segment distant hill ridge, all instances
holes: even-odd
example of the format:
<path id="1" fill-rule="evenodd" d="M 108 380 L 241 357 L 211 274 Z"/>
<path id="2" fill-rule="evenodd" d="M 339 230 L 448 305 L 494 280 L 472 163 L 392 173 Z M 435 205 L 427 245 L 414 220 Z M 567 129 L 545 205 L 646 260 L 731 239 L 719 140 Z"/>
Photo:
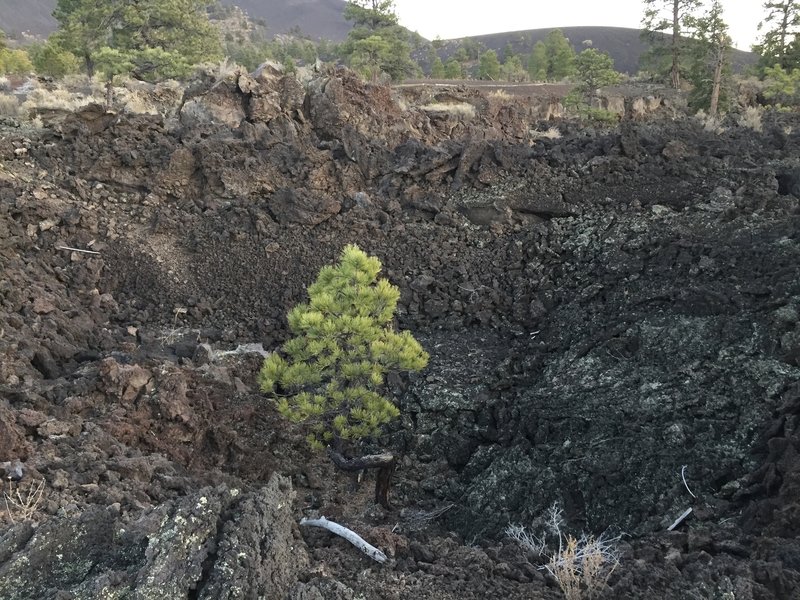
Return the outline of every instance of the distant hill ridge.
<path id="1" fill-rule="evenodd" d="M 295 28 L 313 39 L 344 40 L 352 25 L 343 18 L 345 0 L 221 0 L 223 5 L 238 6 L 246 12 L 251 19 L 264 21 L 269 34 L 285 33 Z M 566 27 L 560 28 L 578 52 L 582 49 L 585 41 L 590 40 L 592 47 L 609 53 L 615 61 L 615 69 L 632 75 L 639 70 L 639 58 L 646 48 L 637 29 L 610 27 L 590 27 Z M 28 32 L 35 35 L 46 36 L 58 27 L 52 15 L 57 0 L 0 0 L 0 28 L 12 37 L 19 37 L 21 32 Z M 472 39 L 500 53 L 509 43 L 516 54 L 528 55 L 536 41 L 543 40 L 551 28 L 472 36 Z M 733 54 L 734 69 L 739 69 L 755 62 L 755 54 L 736 50 Z M 457 40 L 445 40 L 441 51 L 445 56 L 449 55 L 449 48 L 455 49 Z"/>

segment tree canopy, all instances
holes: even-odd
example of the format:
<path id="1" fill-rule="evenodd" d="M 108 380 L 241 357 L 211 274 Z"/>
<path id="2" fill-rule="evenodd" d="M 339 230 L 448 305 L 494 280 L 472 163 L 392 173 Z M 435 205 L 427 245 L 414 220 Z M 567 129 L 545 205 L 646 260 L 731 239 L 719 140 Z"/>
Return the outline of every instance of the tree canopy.
<path id="1" fill-rule="evenodd" d="M 620 75 L 614 68 L 613 59 L 606 53 L 593 48 L 587 48 L 577 55 L 575 62 L 575 78 L 577 82 L 576 90 L 586 98 L 588 103 L 599 88 L 619 83 Z"/>
<path id="2" fill-rule="evenodd" d="M 642 24 L 644 36 L 651 45 L 650 50 L 642 58 L 645 68 L 654 71 L 658 75 L 662 75 L 663 65 L 668 65 L 666 71 L 673 87 L 679 88 L 685 67 L 686 42 L 684 37 L 689 27 L 689 23 L 694 13 L 701 4 L 701 0 L 644 0 L 645 12 Z"/>
<path id="3" fill-rule="evenodd" d="M 691 62 L 687 77 L 693 86 L 689 98 L 689 104 L 694 108 L 707 110 L 714 117 L 720 108 L 726 106 L 729 100 L 730 74 L 730 50 L 732 44 L 727 25 L 723 18 L 723 10 L 719 0 L 714 0 L 706 13 L 698 17 L 693 17 L 690 21 L 693 32 L 690 56 Z"/>
<path id="4" fill-rule="evenodd" d="M 279 412 L 294 423 L 304 424 L 308 429 L 308 440 L 312 447 L 319 448 L 346 440 L 356 440 L 377 435 L 383 425 L 399 415 L 397 407 L 382 393 L 387 372 L 418 371 L 427 365 L 428 355 L 409 332 L 395 332 L 392 323 L 400 291 L 385 279 L 377 279 L 382 265 L 376 257 L 370 257 L 355 245 L 344 247 L 338 265 L 323 267 L 314 283 L 308 288 L 309 302 L 295 307 L 288 313 L 288 325 L 294 337 L 284 344 L 281 351 L 269 354 L 260 373 L 261 390 L 277 399 Z"/>
<path id="5" fill-rule="evenodd" d="M 54 14 L 61 27 L 56 34 L 59 47 L 80 58 L 88 75 L 93 76 L 100 62 L 106 75 L 117 74 L 121 69 L 136 78 L 151 81 L 166 78 L 187 76 L 193 65 L 203 62 L 218 60 L 222 57 L 222 48 L 219 34 L 209 21 L 206 10 L 210 0 L 58 0 Z"/>
<path id="6" fill-rule="evenodd" d="M 759 30 L 765 30 L 760 42 L 753 47 L 753 51 L 759 55 L 759 66 L 763 74 L 765 68 L 777 65 L 786 70 L 800 68 L 800 2 L 789 0 L 780 2 L 768 1 L 763 4 L 766 14 L 765 18 L 759 25 Z"/>
<path id="7" fill-rule="evenodd" d="M 401 80 L 417 72 L 418 66 L 411 58 L 408 32 L 398 24 L 393 0 L 352 0 L 346 4 L 344 15 L 346 19 L 353 22 L 353 29 L 349 32 L 347 40 L 342 44 L 341 51 L 343 58 L 356 70 L 366 77 L 375 80 L 382 73 L 386 73 L 393 81 Z"/>

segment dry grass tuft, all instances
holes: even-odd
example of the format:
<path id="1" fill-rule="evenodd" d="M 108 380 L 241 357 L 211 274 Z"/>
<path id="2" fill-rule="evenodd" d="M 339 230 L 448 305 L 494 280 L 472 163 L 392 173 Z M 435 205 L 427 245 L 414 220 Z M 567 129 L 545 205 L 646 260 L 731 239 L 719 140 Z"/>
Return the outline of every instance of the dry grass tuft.
<path id="1" fill-rule="evenodd" d="M 498 89 L 488 93 L 489 98 L 500 100 L 508 100 L 512 97 L 506 90 L 502 89 Z"/>
<path id="2" fill-rule="evenodd" d="M 35 115 L 38 110 L 53 110 L 74 111 L 82 107 L 92 103 L 103 103 L 105 98 L 101 95 L 97 96 L 91 94 L 73 93 L 61 88 L 51 91 L 40 89 L 36 89 L 29 94 L 27 100 L 21 105 L 21 109 L 27 114 L 31 115 Z"/>
<path id="3" fill-rule="evenodd" d="M 421 110 L 432 113 L 442 113 L 471 119 L 476 116 L 476 111 L 474 105 L 464 102 L 460 103 L 432 103 L 421 107 Z"/>
<path id="4" fill-rule="evenodd" d="M 562 135 L 557 127 L 549 127 L 546 131 L 542 131 L 532 130 L 531 135 L 533 139 L 548 139 L 552 140 L 559 139 L 563 136 Z"/>

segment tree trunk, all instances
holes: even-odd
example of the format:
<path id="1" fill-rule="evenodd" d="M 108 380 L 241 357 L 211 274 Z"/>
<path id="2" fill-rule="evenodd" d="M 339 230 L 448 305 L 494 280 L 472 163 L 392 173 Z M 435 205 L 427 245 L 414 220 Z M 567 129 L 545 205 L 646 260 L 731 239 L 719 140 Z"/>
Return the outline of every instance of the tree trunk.
<path id="1" fill-rule="evenodd" d="M 720 49 L 716 58 L 716 62 L 713 76 L 711 97 L 710 100 L 709 113 L 711 117 L 716 117 L 718 110 L 724 58 L 722 49 Z"/>
<path id="2" fill-rule="evenodd" d="M 88 78 L 91 81 L 94 76 L 94 62 L 90 55 L 87 53 L 84 57 L 85 66 Z"/>
<path id="3" fill-rule="evenodd" d="M 672 52 L 671 81 L 674 88 L 679 90 L 680 86 L 679 55 L 680 33 L 680 19 L 679 10 L 680 0 L 673 0 L 673 11 Z"/>
<path id="4" fill-rule="evenodd" d="M 113 91 L 112 80 L 110 79 L 106 82 L 105 91 L 105 107 L 107 111 L 111 110 L 113 102 Z"/>
<path id="5" fill-rule="evenodd" d="M 348 459 L 334 449 L 328 448 L 328 455 L 336 466 L 344 471 L 353 472 L 373 468 L 378 469 L 375 490 L 375 502 L 387 509 L 392 509 L 388 497 L 392 477 L 396 468 L 397 460 L 395 456 L 389 453 L 370 455 L 353 459 Z"/>

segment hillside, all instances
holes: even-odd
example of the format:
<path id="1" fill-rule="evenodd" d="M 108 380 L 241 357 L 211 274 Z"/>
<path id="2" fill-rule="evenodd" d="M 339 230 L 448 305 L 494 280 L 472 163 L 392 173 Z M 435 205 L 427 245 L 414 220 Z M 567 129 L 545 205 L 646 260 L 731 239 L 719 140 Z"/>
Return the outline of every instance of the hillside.
<path id="1" fill-rule="evenodd" d="M 252 19 L 265 21 L 269 32 L 273 34 L 284 33 L 296 27 L 312 38 L 322 38 L 337 41 L 344 39 L 351 26 L 343 17 L 345 1 L 341 0 L 287 0 L 280 2 L 265 2 L 261 0 L 221 0 L 222 5 L 240 6 Z M 51 16 L 57 0 L 0 0 L 0 28 L 12 37 L 18 37 L 21 32 L 28 32 L 35 35 L 46 35 L 55 30 L 58 24 Z"/>
<path id="2" fill-rule="evenodd" d="M 581 51 L 585 46 L 583 41 L 591 41 L 592 47 L 609 53 L 614 60 L 616 69 L 624 73 L 635 74 L 639 69 L 639 59 L 647 47 L 641 39 L 639 29 L 615 27 L 590 27 L 565 27 L 561 29 L 576 51 Z M 544 40 L 552 28 L 499 33 L 479 36 L 474 36 L 470 39 L 500 53 L 510 44 L 515 54 L 528 55 L 537 41 Z M 734 69 L 738 71 L 755 62 L 755 54 L 734 49 L 732 57 Z M 461 40 L 446 40 L 442 50 L 443 55 L 449 55 L 448 49 L 454 51 Z"/>

